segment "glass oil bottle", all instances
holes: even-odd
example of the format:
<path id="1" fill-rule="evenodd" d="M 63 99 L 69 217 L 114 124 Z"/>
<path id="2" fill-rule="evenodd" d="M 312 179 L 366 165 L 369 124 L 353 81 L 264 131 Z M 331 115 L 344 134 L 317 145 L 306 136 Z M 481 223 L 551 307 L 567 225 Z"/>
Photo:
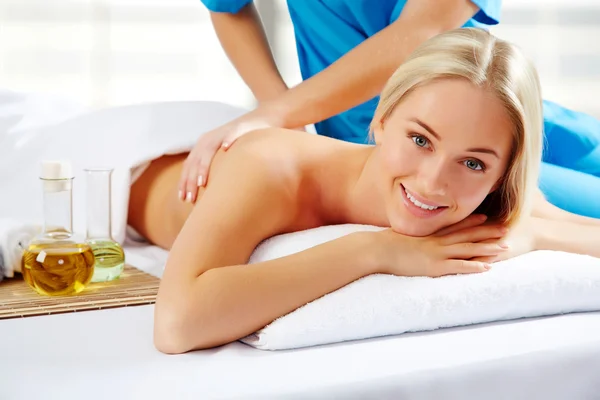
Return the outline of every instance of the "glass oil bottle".
<path id="1" fill-rule="evenodd" d="M 93 276 L 95 259 L 91 248 L 84 240 L 73 233 L 72 228 L 72 192 L 73 178 L 70 163 L 61 161 L 44 161 L 42 165 L 40 178 L 42 182 L 43 196 L 43 209 L 44 219 L 43 232 L 32 239 L 24 250 L 21 262 L 21 270 L 25 281 L 36 291 L 40 294 L 53 296 L 68 295 L 79 293 L 87 286 Z"/>
<path id="2" fill-rule="evenodd" d="M 118 278 L 124 270 L 125 262 L 125 256 L 122 247 L 112 238 L 111 225 L 111 178 L 113 169 L 109 168 L 85 168 L 87 184 L 87 230 L 86 241 L 92 249 L 95 259 L 95 270 L 91 282 L 101 282 L 110 281 Z"/>

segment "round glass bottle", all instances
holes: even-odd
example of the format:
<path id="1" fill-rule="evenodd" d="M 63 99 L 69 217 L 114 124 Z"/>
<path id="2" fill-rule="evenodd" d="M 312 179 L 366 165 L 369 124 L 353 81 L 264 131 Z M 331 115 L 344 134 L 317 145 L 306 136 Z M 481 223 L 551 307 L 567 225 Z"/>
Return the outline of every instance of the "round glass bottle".
<path id="1" fill-rule="evenodd" d="M 73 233 L 72 228 L 72 191 L 73 177 L 70 164 L 66 162 L 56 161 L 44 161 L 42 165 L 42 172 L 40 178 L 42 182 L 44 223 L 43 232 L 32 239 L 24 250 L 21 262 L 21 270 L 25 281 L 40 294 L 53 296 L 68 295 L 81 292 L 87 285 L 93 276 L 95 259 L 91 248 L 84 240 Z"/>
<path id="2" fill-rule="evenodd" d="M 112 168 L 85 168 L 87 188 L 87 230 L 86 241 L 92 249 L 95 259 L 95 270 L 91 282 L 103 282 L 117 279 L 123 271 L 125 264 L 125 256 L 122 247 L 112 238 L 111 225 L 111 184 Z"/>

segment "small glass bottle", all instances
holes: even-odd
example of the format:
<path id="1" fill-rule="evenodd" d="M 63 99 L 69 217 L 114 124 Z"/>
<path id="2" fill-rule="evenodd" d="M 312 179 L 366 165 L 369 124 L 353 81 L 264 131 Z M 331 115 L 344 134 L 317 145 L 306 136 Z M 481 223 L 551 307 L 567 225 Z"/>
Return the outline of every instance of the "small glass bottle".
<path id="1" fill-rule="evenodd" d="M 93 275 L 95 259 L 91 248 L 84 240 L 73 233 L 72 228 L 72 190 L 73 178 L 70 163 L 59 161 L 44 161 L 42 165 L 42 169 L 40 178 L 42 182 L 43 196 L 44 225 L 43 232 L 32 239 L 23 253 L 21 264 L 21 270 L 24 280 L 35 290 L 40 294 L 53 296 L 74 294 L 82 291 L 90 281 Z"/>
<path id="2" fill-rule="evenodd" d="M 91 282 L 103 282 L 117 279 L 123 271 L 125 264 L 125 256 L 122 247 L 112 238 L 111 225 L 111 176 L 114 169 L 108 168 L 85 168 L 87 184 L 87 235 L 86 240 L 92 249 L 95 259 L 95 271 Z"/>

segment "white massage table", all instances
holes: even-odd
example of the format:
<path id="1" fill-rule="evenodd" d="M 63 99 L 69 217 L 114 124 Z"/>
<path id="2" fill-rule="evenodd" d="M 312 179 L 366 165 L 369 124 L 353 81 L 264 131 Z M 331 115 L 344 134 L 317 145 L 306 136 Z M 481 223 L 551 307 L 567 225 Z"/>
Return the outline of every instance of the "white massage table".
<path id="1" fill-rule="evenodd" d="M 173 356 L 163 355 L 154 349 L 152 341 L 153 306 L 134 307 L 8 320 L 0 322 L 0 399 L 126 399 L 333 399 L 490 399 L 600 399 L 600 312 L 502 322 L 335 344 L 289 351 L 262 351 L 238 342 L 214 349 Z M 166 253 L 152 246 L 129 245 L 127 249 L 128 260 L 141 269 L 159 276 Z"/>

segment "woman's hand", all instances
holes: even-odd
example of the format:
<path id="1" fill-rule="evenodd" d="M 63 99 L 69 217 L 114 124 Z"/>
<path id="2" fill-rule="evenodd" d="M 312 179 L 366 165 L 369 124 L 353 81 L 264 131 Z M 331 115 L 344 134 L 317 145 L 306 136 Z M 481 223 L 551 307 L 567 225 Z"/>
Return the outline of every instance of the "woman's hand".
<path id="1" fill-rule="evenodd" d="M 485 272 L 490 269 L 489 263 L 485 260 L 500 256 L 508 250 L 502 239 L 507 232 L 504 227 L 497 225 L 485 225 L 485 216 L 473 215 L 454 225 L 443 229 L 433 235 L 425 237 L 412 237 L 399 234 L 389 229 L 375 233 L 378 237 L 377 242 L 380 246 L 379 252 L 380 258 L 381 272 L 402 276 L 422 276 L 437 277 L 445 275 Z"/>
<path id="2" fill-rule="evenodd" d="M 509 230 L 505 237 L 500 241 L 509 247 L 503 252 L 496 255 L 479 257 L 472 259 L 475 261 L 479 261 L 487 263 L 492 263 L 508 259 L 536 250 L 536 245 L 537 239 L 536 235 L 542 221 L 540 218 L 523 216 L 520 222 Z M 489 239 L 484 243 L 499 243 L 499 239 Z"/>

